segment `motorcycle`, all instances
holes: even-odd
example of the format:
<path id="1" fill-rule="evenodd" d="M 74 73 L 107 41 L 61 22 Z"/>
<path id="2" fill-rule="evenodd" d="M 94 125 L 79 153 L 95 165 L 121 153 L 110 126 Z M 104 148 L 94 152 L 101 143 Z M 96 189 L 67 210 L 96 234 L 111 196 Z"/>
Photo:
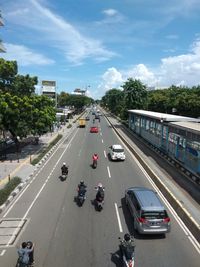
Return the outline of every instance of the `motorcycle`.
<path id="1" fill-rule="evenodd" d="M 33 267 L 34 265 L 34 257 L 33 259 L 34 249 L 33 251 L 29 253 L 29 263 L 25 263 L 22 261 L 22 257 L 23 256 L 19 255 L 17 260 L 16 267 Z M 34 246 L 33 245 L 32 241 L 28 241 L 27 244 L 27 248 L 30 249 Z"/>
<path id="2" fill-rule="evenodd" d="M 62 175 L 60 177 L 61 181 L 65 181 L 67 179 L 68 173 L 68 168 L 67 171 L 62 171 Z"/>
<path id="3" fill-rule="evenodd" d="M 97 194 L 99 193 L 97 193 L 95 201 L 96 210 L 101 211 L 103 208 L 104 202 L 104 193 L 105 187 L 101 188 L 104 190 L 102 191 L 103 195 L 101 196 Z M 98 191 L 100 189 L 98 187 L 94 187 L 96 188 L 94 189 Z"/>
<path id="4" fill-rule="evenodd" d="M 93 168 L 96 169 L 97 167 L 97 160 L 93 160 Z"/>
<path id="5" fill-rule="evenodd" d="M 77 203 L 79 206 L 82 206 L 86 198 L 86 189 L 84 190 L 78 190 Z"/>
<path id="6" fill-rule="evenodd" d="M 122 245 L 122 241 L 123 242 L 119 236 L 120 244 L 119 246 L 122 258 L 123 266 L 124 267 L 134 267 L 135 259 L 135 246 L 127 246 L 125 249 Z"/>
<path id="7" fill-rule="evenodd" d="M 99 211 L 101 211 L 103 208 L 104 201 L 103 198 L 100 198 L 96 199 L 96 209 Z"/>
<path id="8" fill-rule="evenodd" d="M 62 180 L 60 181 L 65 181 L 67 178 L 68 173 L 67 172 L 63 172 L 60 178 Z"/>

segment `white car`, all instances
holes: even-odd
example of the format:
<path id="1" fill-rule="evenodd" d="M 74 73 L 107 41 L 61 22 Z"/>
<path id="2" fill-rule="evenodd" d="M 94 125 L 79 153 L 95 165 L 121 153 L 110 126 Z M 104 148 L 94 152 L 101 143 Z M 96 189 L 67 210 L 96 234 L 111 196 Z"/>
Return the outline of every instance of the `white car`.
<path id="1" fill-rule="evenodd" d="M 122 146 L 118 144 L 113 144 L 115 145 L 110 146 L 110 156 L 112 160 L 123 160 L 124 162 L 125 158 L 125 155 L 124 150 Z"/>

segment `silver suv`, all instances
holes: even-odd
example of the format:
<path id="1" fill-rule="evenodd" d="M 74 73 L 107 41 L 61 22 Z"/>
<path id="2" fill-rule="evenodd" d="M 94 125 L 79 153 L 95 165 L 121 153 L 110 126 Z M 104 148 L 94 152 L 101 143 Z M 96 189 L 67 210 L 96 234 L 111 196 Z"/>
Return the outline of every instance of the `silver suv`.
<path id="1" fill-rule="evenodd" d="M 170 232 L 171 225 L 170 224 L 170 219 L 165 208 L 164 207 L 157 195 L 157 193 L 150 189 L 141 187 L 131 187 L 125 191 L 125 200 L 130 212 L 134 219 L 134 229 L 138 231 L 141 234 L 164 234 Z"/>

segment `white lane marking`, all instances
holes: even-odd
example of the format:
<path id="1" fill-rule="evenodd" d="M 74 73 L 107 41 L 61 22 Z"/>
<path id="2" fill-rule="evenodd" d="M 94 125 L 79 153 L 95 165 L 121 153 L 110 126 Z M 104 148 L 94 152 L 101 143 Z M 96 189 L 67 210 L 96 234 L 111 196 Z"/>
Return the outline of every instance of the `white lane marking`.
<path id="1" fill-rule="evenodd" d="M 44 184 L 45 186 L 47 182 L 55 169 L 63 155 L 70 145 L 72 141 L 76 135 L 78 131 L 79 130 L 77 130 L 74 135 L 70 141 L 70 142 L 66 147 L 56 163 L 50 174 L 45 181 L 42 187 L 43 188 Z M 6 212 L 3 217 L 6 217 L 8 213 L 9 213 L 16 203 L 22 196 L 27 189 L 28 189 L 30 185 L 33 181 L 30 181 L 32 182 L 28 184 L 22 192 L 16 199 Z M 45 163 L 41 169 L 41 171 L 44 167 L 46 165 L 53 155 L 53 153 L 51 157 L 49 157 L 49 158 Z M 35 177 L 32 179 L 34 180 L 40 172 L 40 170 Z M 34 199 L 32 203 L 35 202 L 35 199 Z"/>
<path id="2" fill-rule="evenodd" d="M 102 136 L 102 132 L 100 132 L 101 137 Z"/>
<path id="3" fill-rule="evenodd" d="M 128 150 L 136 163 L 150 183 L 155 190 L 158 194 L 162 200 L 168 208 L 179 225 L 185 234 L 191 242 L 199 254 L 200 254 L 200 245 L 198 241 L 195 238 L 187 227 L 177 214 L 171 205 L 168 201 L 164 196 L 160 190 L 156 185 L 149 175 L 147 173 L 140 163 L 130 151 L 129 148 Z"/>
<path id="4" fill-rule="evenodd" d="M 105 158 L 107 158 L 106 151 L 104 149 L 104 154 Z"/>
<path id="5" fill-rule="evenodd" d="M 122 234 L 123 231 L 120 218 L 118 210 L 117 203 L 113 203 L 115 204 L 115 208 L 118 222 L 119 228 L 119 230 Z"/>
<path id="6" fill-rule="evenodd" d="M 107 166 L 107 169 L 109 178 L 111 178 L 111 176 L 109 166 Z"/>
<path id="7" fill-rule="evenodd" d="M 126 148 L 129 153 L 132 157 L 139 167 L 143 172 L 146 177 L 152 185 L 162 199 L 173 215 L 175 219 L 185 234 L 191 242 L 199 254 L 200 254 L 200 244 L 193 235 L 184 223 L 177 214 L 173 208 L 167 200 L 162 194 L 158 187 L 155 184 L 148 174 L 146 172 L 139 162 L 132 153 L 126 145 L 120 138 L 116 133 L 114 130 L 113 131 L 117 137 L 123 144 Z M 110 126 L 110 123 L 106 117 L 106 119 L 107 121 Z"/>
<path id="8" fill-rule="evenodd" d="M 102 143 L 104 143 L 103 139 L 102 138 Z"/>
<path id="9" fill-rule="evenodd" d="M 20 225 L 20 221 L 24 220 L 27 216 L 29 212 L 38 198 L 41 193 L 46 185 L 52 174 L 56 167 L 60 161 L 60 160 L 63 156 L 66 150 L 68 149 L 69 145 L 72 141 L 76 135 L 78 131 L 78 129 L 76 132 L 70 141 L 70 142 L 66 147 L 63 152 L 54 166 L 54 167 L 47 178 L 39 191 L 30 205 L 23 217 L 19 222 L 19 226 Z M 10 239 L 6 245 L 7 248 L 11 242 L 11 241 L 13 237 L 13 235 L 16 235 L 18 230 L 17 227 L 16 229 L 13 234 L 12 234 Z M 24 193 L 26 190 L 23 191 L 23 192 Z M 20 195 L 20 196 L 21 197 L 23 194 Z"/>
<path id="10" fill-rule="evenodd" d="M 43 165 L 38 171 L 28 184 L 24 187 L 20 193 L 20 194 L 9 208 L 6 213 L 5 213 L 3 217 L 6 217 L 7 215 L 13 207 L 18 200 L 20 199 L 23 194 L 33 182 L 37 177 L 39 174 L 50 160 L 61 146 L 66 140 L 67 138 L 67 141 L 69 136 L 68 135 L 66 139 L 65 137 L 61 143 L 60 141 L 60 143 L 54 151 L 49 157 Z M 71 144 L 70 142 L 68 145 L 68 149 L 71 145 Z M 75 134 L 76 136 L 77 131 Z"/>
<path id="11" fill-rule="evenodd" d="M 6 250 L 5 249 L 3 250 L 2 251 L 0 255 L 1 256 L 3 256 L 5 254 Z"/>

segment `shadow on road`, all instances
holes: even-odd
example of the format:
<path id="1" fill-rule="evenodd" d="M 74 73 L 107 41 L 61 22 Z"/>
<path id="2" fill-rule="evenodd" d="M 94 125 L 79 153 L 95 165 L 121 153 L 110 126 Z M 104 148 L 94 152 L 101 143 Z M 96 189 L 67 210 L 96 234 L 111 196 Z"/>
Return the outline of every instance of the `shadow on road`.
<path id="1" fill-rule="evenodd" d="M 120 250 L 117 251 L 113 253 L 111 253 L 111 260 L 116 266 L 117 267 L 121 267 L 122 265 L 122 263 L 120 255 Z"/>

